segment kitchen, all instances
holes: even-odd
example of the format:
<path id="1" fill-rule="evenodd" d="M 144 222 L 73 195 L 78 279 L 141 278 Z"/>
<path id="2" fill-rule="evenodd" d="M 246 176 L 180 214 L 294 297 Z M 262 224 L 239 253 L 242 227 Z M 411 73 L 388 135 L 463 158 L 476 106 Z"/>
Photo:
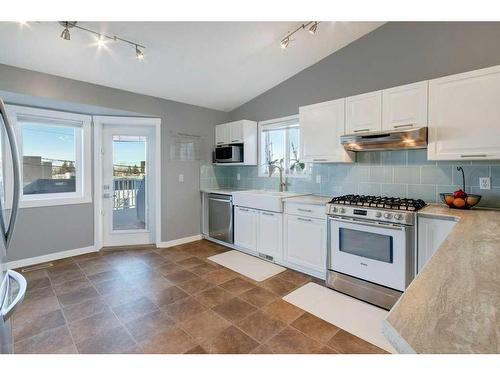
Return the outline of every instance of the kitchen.
<path id="1" fill-rule="evenodd" d="M 14 299 L 2 298 L 5 329 L 12 337 L 2 350 L 15 353 L 270 354 L 443 354 L 498 353 L 498 235 L 500 229 L 500 140 L 496 136 L 500 111 L 496 103 L 500 87 L 500 55 L 495 47 L 500 33 L 498 22 L 349 22 L 305 21 L 282 23 L 179 23 L 29 22 L 1 22 L 0 43 L 10 55 L 0 59 L 0 96 L 2 100 L 2 152 L 6 191 L 2 206 L 12 204 L 2 224 L 5 248 L 2 290 L 13 289 Z M 197 75 L 159 76 L 169 48 L 177 48 L 172 55 L 173 70 L 188 62 L 191 72 L 201 66 L 195 46 L 181 46 L 190 27 L 192 35 L 203 35 L 219 55 L 228 45 L 215 43 L 223 29 L 235 40 L 253 35 L 255 45 L 267 43 L 259 37 L 272 33 L 274 42 L 243 78 L 236 58 L 225 61 L 228 69 L 224 83 L 218 63 L 208 59 L 204 79 Z M 119 35 L 93 59 L 94 49 L 80 47 L 103 27 Z M 43 44 L 65 57 L 78 56 L 76 73 L 39 49 Z M 168 47 L 154 43 L 154 32 L 177 40 Z M 40 61 L 23 62 L 22 49 L 40 52 Z M 118 68 L 116 76 L 84 76 L 99 69 L 109 72 Z M 122 57 L 127 70 L 107 55 L 106 48 Z M 247 57 L 252 43 L 231 51 Z M 50 137 L 51 151 L 34 147 Z M 239 92 L 222 89 L 231 81 L 236 82 Z M 131 82 L 120 83 L 127 74 Z M 43 128 L 45 138 L 36 138 Z M 198 90 L 182 91 L 190 85 Z"/>

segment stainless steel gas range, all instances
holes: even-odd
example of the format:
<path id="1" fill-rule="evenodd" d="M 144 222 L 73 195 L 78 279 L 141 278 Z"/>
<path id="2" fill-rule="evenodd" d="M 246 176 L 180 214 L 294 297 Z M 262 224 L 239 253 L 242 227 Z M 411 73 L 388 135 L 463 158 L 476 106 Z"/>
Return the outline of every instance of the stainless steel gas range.
<path id="1" fill-rule="evenodd" d="M 352 195 L 333 198 L 327 206 L 328 226 L 327 286 L 338 291 L 388 310 L 392 307 L 413 279 L 415 275 L 416 260 L 415 253 L 415 232 L 416 212 L 427 204 L 421 200 Z"/>

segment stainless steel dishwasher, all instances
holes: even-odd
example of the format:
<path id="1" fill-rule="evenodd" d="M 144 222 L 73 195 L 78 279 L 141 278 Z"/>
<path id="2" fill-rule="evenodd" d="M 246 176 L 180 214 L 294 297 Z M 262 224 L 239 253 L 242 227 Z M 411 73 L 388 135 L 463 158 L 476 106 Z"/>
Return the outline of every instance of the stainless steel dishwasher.
<path id="1" fill-rule="evenodd" d="M 209 237 L 228 243 L 233 244 L 234 240 L 233 231 L 233 209 L 232 196 L 219 194 L 209 194 L 208 199 L 209 216 L 208 220 L 209 224 Z"/>

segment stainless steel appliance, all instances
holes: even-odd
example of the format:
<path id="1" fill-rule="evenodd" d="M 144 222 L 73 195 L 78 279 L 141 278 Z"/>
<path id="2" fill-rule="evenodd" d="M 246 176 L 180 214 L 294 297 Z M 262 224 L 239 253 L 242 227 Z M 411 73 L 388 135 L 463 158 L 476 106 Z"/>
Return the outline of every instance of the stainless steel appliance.
<path id="1" fill-rule="evenodd" d="M 12 353 L 12 332 L 10 318 L 15 309 L 23 300 L 26 290 L 26 281 L 23 276 L 16 272 L 11 270 L 5 270 L 4 266 L 11 241 L 19 209 L 20 187 L 20 177 L 19 158 L 15 140 L 14 131 L 8 120 L 4 104 L 0 98 L 0 238 L 0 341 L 0 353 Z M 12 179 L 7 180 L 6 173 L 8 168 L 12 168 Z M 7 196 L 9 188 L 11 193 Z"/>
<path id="2" fill-rule="evenodd" d="M 209 235 L 210 237 L 226 243 L 233 244 L 234 240 L 233 229 L 233 208 L 232 197 L 231 195 L 213 194 L 209 194 L 208 201 L 209 219 L 208 217 Z"/>
<path id="3" fill-rule="evenodd" d="M 243 144 L 236 144 L 234 145 L 220 145 L 216 147 L 215 152 L 215 163 L 240 163 L 244 161 L 243 159 L 244 155 L 243 150 Z"/>
<path id="4" fill-rule="evenodd" d="M 383 131 L 371 132 L 366 129 L 357 130 L 354 134 L 345 135 L 341 136 L 341 143 L 346 150 L 351 151 L 391 150 L 404 149 L 418 149 L 427 147 L 427 127 L 416 127 L 411 124 L 395 126 L 396 129 Z"/>
<path id="5" fill-rule="evenodd" d="M 334 197 L 327 206 L 328 226 L 327 286 L 331 288 L 388 310 L 393 306 L 415 276 L 416 259 L 415 252 L 415 212 L 426 204 L 421 200 L 352 195 Z"/>

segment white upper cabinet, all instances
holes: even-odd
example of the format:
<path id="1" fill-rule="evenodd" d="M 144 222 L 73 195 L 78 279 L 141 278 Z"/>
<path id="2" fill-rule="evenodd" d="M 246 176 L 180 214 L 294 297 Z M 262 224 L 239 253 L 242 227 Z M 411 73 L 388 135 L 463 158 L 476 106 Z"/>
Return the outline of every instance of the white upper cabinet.
<path id="1" fill-rule="evenodd" d="M 405 129 L 410 129 L 413 127 L 427 126 L 428 104 L 428 82 L 425 81 L 383 90 L 382 95 L 382 130 Z"/>
<path id="2" fill-rule="evenodd" d="M 340 136 L 345 133 L 345 98 L 307 106 L 300 107 L 299 112 L 299 117 L 301 137 L 302 157 L 304 162 L 352 162 L 351 156 L 344 149 L 340 143 Z"/>
<path id="3" fill-rule="evenodd" d="M 475 160 L 500 159 L 500 106 L 499 102 L 500 94 L 500 66 L 493 67 L 445 77 L 429 81 L 429 133 L 428 160 Z"/>
<path id="4" fill-rule="evenodd" d="M 229 125 L 231 124 L 219 124 L 221 125 L 216 125 L 215 130 L 215 139 L 216 145 L 221 145 L 228 144 L 229 142 L 230 133 L 229 130 Z"/>
<path id="5" fill-rule="evenodd" d="M 244 141 L 244 122 L 242 121 L 238 121 L 238 122 L 227 124 L 229 127 L 229 136 L 228 143 L 243 143 Z"/>
<path id="6" fill-rule="evenodd" d="M 360 133 L 374 131 L 380 131 L 382 128 L 382 90 L 349 97 L 346 100 L 346 134 Z"/>

